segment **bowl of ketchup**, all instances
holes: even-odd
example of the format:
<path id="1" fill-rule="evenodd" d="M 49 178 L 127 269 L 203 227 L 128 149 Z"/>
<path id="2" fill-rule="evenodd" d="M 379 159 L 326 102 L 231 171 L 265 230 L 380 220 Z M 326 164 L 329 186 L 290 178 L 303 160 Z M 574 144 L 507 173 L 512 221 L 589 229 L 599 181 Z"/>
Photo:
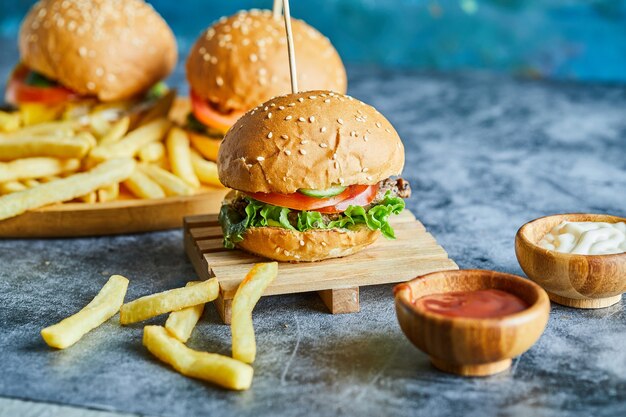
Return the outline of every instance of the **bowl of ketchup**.
<path id="1" fill-rule="evenodd" d="M 394 289 L 396 312 L 401 329 L 410 341 L 429 356 L 434 366 L 442 371 L 467 376 L 486 376 L 505 371 L 511 366 L 512 359 L 528 350 L 539 339 L 545 328 L 549 317 L 550 303 L 547 293 L 539 286 L 531 281 L 518 276 L 494 271 L 480 270 L 453 270 L 437 272 L 418 277 L 409 282 L 397 285 Z"/>

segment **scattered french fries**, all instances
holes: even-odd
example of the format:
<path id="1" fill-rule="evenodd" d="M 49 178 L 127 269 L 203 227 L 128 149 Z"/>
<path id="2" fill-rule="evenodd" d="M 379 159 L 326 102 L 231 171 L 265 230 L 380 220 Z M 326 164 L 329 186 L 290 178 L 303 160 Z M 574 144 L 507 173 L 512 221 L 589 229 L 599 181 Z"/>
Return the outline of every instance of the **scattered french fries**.
<path id="1" fill-rule="evenodd" d="M 170 131 L 166 140 L 166 145 L 169 157 L 170 166 L 173 173 L 194 188 L 200 188 L 200 182 L 192 165 L 190 142 L 184 131 L 178 128 L 172 128 Z"/>
<path id="2" fill-rule="evenodd" d="M 95 298 L 80 311 L 56 324 L 45 328 L 40 332 L 45 342 L 50 346 L 59 349 L 64 349 L 76 343 L 84 335 L 93 329 L 99 326 L 117 313 L 122 305 L 127 289 L 129 281 L 125 277 L 118 275 L 113 275 L 102 288 Z"/>
<path id="3" fill-rule="evenodd" d="M 158 183 L 157 183 L 141 171 L 135 169 L 135 172 L 123 183 L 125 187 L 133 193 L 137 198 L 148 199 L 161 198 L 165 197 L 165 193 Z"/>
<path id="4" fill-rule="evenodd" d="M 189 307 L 170 313 L 170 314 L 165 324 L 165 327 L 171 335 L 175 337 L 179 340 L 184 343 L 188 340 L 195 326 L 202 315 L 204 310 L 204 304 L 199 304 L 194 306 Z M 201 282 L 199 281 L 191 281 L 185 286 L 192 286 Z"/>
<path id="5" fill-rule="evenodd" d="M 238 390 L 248 389 L 251 385 L 254 371 L 251 366 L 235 359 L 214 353 L 202 352 L 190 349 L 169 333 L 164 327 L 158 326 L 144 326 L 143 344 L 150 352 L 160 360 L 170 365 L 177 371 L 183 375 L 207 381 L 229 389 Z"/>
<path id="6" fill-rule="evenodd" d="M 140 149 L 138 154 L 139 158 L 142 162 L 155 163 L 164 159 L 166 152 L 165 147 L 162 142 L 151 142 Z"/>
<path id="7" fill-rule="evenodd" d="M 220 139 L 201 140 L 177 127 L 168 118 L 176 95 L 173 89 L 166 94 L 153 101 L 140 101 L 132 99 L 114 103 L 96 104 L 88 102 L 68 103 L 58 106 L 44 106 L 33 103 L 21 105 L 16 111 L 0 111 L 0 196 L 4 197 L 29 190 L 37 190 L 8 200 L 15 208 L 0 207 L 0 220 L 19 214 L 23 208 L 29 209 L 46 204 L 69 202 L 97 203 L 136 198 L 156 199 L 171 196 L 187 196 L 202 192 L 204 185 L 221 188 L 215 163 L 208 160 L 202 154 L 206 152 L 216 158 Z M 100 164 L 110 160 L 123 158 L 135 160 L 138 166 L 120 180 L 101 184 L 99 188 L 76 186 L 84 177 L 79 176 L 70 182 L 70 189 L 62 191 L 57 182 L 92 171 Z M 40 187 L 48 184 L 55 184 L 54 188 Z M 85 193 L 78 194 L 78 188 Z"/>
<path id="8" fill-rule="evenodd" d="M 141 148 L 149 143 L 159 141 L 171 127 L 171 122 L 165 118 L 161 118 L 144 125 L 128 133 L 127 135 L 117 142 L 98 146 L 91 152 L 91 157 L 97 160 L 104 160 L 119 157 L 134 157 Z"/>
<path id="9" fill-rule="evenodd" d="M 38 178 L 70 172 L 77 171 L 80 167 L 80 161 L 77 159 L 61 159 L 46 157 L 34 157 L 30 158 L 17 159 L 10 162 L 0 162 L 0 182 L 4 182 L 34 178 Z"/>
<path id="10" fill-rule="evenodd" d="M 21 138 L 15 137 L 0 140 L 0 160 L 4 161 L 23 158 L 43 156 L 61 158 L 81 158 L 86 155 L 93 145 L 89 139 L 82 134 L 81 136 L 60 138 L 45 136 L 34 136 Z"/>
<path id="11" fill-rule="evenodd" d="M 40 207 L 57 202 L 69 201 L 106 186 L 123 181 L 132 175 L 136 164 L 134 160 L 129 158 L 121 158 L 107 161 L 100 164 L 88 172 L 79 173 L 68 177 L 42 184 L 36 187 L 5 195 L 0 197 L 0 220 L 18 215 L 28 210 Z"/>
<path id="12" fill-rule="evenodd" d="M 192 195 L 194 192 L 194 188 L 177 176 L 154 164 L 140 164 L 139 169 L 141 170 L 153 180 L 162 187 L 166 194 L 167 195 Z"/>
<path id="13" fill-rule="evenodd" d="M 196 151 L 192 149 L 191 154 L 191 163 L 196 174 L 199 179 L 203 183 L 208 184 L 213 186 L 222 187 L 222 185 L 219 179 L 217 165 L 215 162 L 209 161 L 205 159 Z"/>
<path id="14" fill-rule="evenodd" d="M 256 346 L 254 330 L 252 320 L 252 310 L 262 295 L 269 284 L 276 278 L 278 271 L 278 266 L 277 262 L 255 264 L 246 276 L 239 286 L 232 302 L 231 330 L 232 336 L 232 357 L 246 363 L 250 363 L 254 362 L 256 355 Z"/>
<path id="15" fill-rule="evenodd" d="M 191 286 L 174 289 L 142 297 L 123 305 L 120 310 L 120 323 L 124 325 L 142 321 L 159 315 L 212 301 L 217 298 L 219 291 L 219 286 L 216 277 Z"/>

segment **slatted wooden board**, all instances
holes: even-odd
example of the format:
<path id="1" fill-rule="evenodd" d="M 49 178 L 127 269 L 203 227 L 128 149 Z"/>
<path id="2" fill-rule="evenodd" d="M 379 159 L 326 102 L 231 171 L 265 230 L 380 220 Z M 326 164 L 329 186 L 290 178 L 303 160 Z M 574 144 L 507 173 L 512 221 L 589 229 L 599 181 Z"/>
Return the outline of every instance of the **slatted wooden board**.
<path id="1" fill-rule="evenodd" d="M 405 210 L 402 214 L 393 218 L 392 223 L 396 232 L 397 240 L 388 240 L 382 237 L 375 243 L 361 252 L 345 258 L 332 259 L 313 263 L 280 263 L 278 276 L 263 295 L 273 295 L 317 291 L 332 314 L 359 312 L 359 286 L 404 282 L 422 274 L 441 270 L 458 269 L 457 265 L 450 259 L 445 251 L 410 211 Z M 241 251 L 224 249 L 222 243 L 222 231 L 215 215 L 186 216 L 184 220 L 184 242 L 186 252 L 200 278 L 218 277 L 220 284 L 220 295 L 215 303 L 224 322 L 229 324 L 231 303 L 239 284 L 254 263 L 263 262 L 263 258 Z"/>

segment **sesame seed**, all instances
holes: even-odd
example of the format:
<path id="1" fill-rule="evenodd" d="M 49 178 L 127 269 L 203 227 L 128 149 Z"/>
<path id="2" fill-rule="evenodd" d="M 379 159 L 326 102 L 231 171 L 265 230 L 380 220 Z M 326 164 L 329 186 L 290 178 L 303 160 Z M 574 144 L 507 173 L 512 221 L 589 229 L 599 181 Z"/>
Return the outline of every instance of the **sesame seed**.
<path id="1" fill-rule="evenodd" d="M 78 51 L 80 56 L 83 57 L 87 55 L 87 48 L 83 46 L 81 47 L 80 47 Z"/>
<path id="2" fill-rule="evenodd" d="M 336 120 L 338 121 L 337 122 L 341 125 L 345 124 L 344 123 L 342 119 L 340 118 Z"/>
<path id="3" fill-rule="evenodd" d="M 286 119 L 287 121 L 292 119 L 292 117 L 293 116 L 289 115 L 285 117 L 285 121 Z"/>
<path id="4" fill-rule="evenodd" d="M 288 140 L 288 135 L 284 134 L 280 136 L 282 137 L 281 138 L 286 140 L 287 138 Z"/>
<path id="5" fill-rule="evenodd" d="M 350 134 L 351 137 L 355 137 L 356 136 L 356 132 L 355 131 L 351 131 Z"/>
<path id="6" fill-rule="evenodd" d="M 270 105 L 271 107 L 275 107 L 277 105 L 275 103 L 271 103 Z"/>
<path id="7" fill-rule="evenodd" d="M 363 174 L 364 173 L 368 172 L 368 168 L 366 167 L 365 166 L 362 170 Z"/>
<path id="8" fill-rule="evenodd" d="M 91 90 L 95 89 L 95 83 L 90 81 L 87 83 L 87 87 L 90 91 Z"/>
<path id="9" fill-rule="evenodd" d="M 304 100 L 305 99 L 301 97 L 299 98 L 298 99 L 299 102 L 303 102 Z"/>
<path id="10" fill-rule="evenodd" d="M 339 183 L 342 184 L 345 182 L 344 178 L 339 178 Z"/>
<path id="11" fill-rule="evenodd" d="M 363 139 L 366 143 L 368 141 L 368 137 L 364 135 L 363 138 Z"/>
<path id="12" fill-rule="evenodd" d="M 280 247 L 276 247 L 275 250 L 276 253 L 280 252 L 282 249 Z"/>
<path id="13" fill-rule="evenodd" d="M 267 136 L 267 138 L 271 139 L 273 137 L 273 133 L 271 132 L 269 132 Z"/>
<path id="14" fill-rule="evenodd" d="M 314 121 L 315 123 L 315 118 L 314 116 L 310 116 L 309 118 L 309 122 L 313 123 Z"/>
<path id="15" fill-rule="evenodd" d="M 250 54 L 249 58 L 251 62 L 257 62 L 258 60 L 258 56 L 255 54 Z"/>
<path id="16" fill-rule="evenodd" d="M 264 109 L 264 111 L 268 111 L 269 107 L 267 106 L 265 106 Z"/>
<path id="17" fill-rule="evenodd" d="M 322 148 L 326 148 L 329 146 L 325 143 L 321 143 L 318 145 Z"/>
<path id="18" fill-rule="evenodd" d="M 222 77 L 218 76 L 216 78 L 216 84 L 221 87 L 222 85 L 223 87 L 224 82 Z"/>
<path id="19" fill-rule="evenodd" d="M 305 155 L 307 154 L 306 150 L 302 149 L 299 150 L 300 154 Z"/>
<path id="20" fill-rule="evenodd" d="M 308 143 L 309 141 L 305 139 L 306 140 L 302 140 L 301 143 L 303 145 Z"/>
<path id="21" fill-rule="evenodd" d="M 277 107 L 280 109 L 278 110 L 284 110 L 285 108 L 285 107 L 281 105 L 282 106 Z"/>
<path id="22" fill-rule="evenodd" d="M 207 53 L 206 52 L 203 56 L 203 60 L 208 62 L 209 60 L 210 62 L 211 55 Z"/>
<path id="23" fill-rule="evenodd" d="M 379 128 L 383 127 L 381 126 L 383 125 L 379 122 L 376 122 L 376 126 Z"/>
<path id="24" fill-rule="evenodd" d="M 325 127 L 321 127 L 320 130 L 321 134 L 322 133 L 326 132 L 327 128 Z"/>
<path id="25" fill-rule="evenodd" d="M 318 97 L 314 95 L 312 95 L 308 97 L 310 98 L 308 99 L 315 99 Z"/>
<path id="26" fill-rule="evenodd" d="M 261 156 L 259 156 L 255 159 L 260 162 L 265 160 L 265 158 Z"/>
<path id="27" fill-rule="evenodd" d="M 387 128 L 384 130 L 388 133 L 391 133 L 391 130 L 388 128 Z"/>
<path id="28" fill-rule="evenodd" d="M 271 119 L 272 118 L 272 114 L 270 111 L 267 116 L 268 119 Z"/>
<path id="29" fill-rule="evenodd" d="M 102 67 L 98 67 L 95 72 L 96 76 L 100 77 L 103 76 L 104 72 L 103 68 Z"/>
<path id="30" fill-rule="evenodd" d="M 330 103 L 331 100 L 330 99 L 326 99 L 325 98 L 324 103 Z"/>
<path id="31" fill-rule="evenodd" d="M 368 176 L 365 178 L 369 181 L 373 180 L 372 179 L 372 176 Z"/>
<path id="32" fill-rule="evenodd" d="M 304 240 L 300 239 L 300 246 L 304 246 Z"/>
<path id="33" fill-rule="evenodd" d="M 322 246 L 327 246 L 327 243 L 323 241 L 321 243 Z"/>
<path id="34" fill-rule="evenodd" d="M 304 117 L 300 117 L 299 116 L 298 121 L 303 122 L 307 121 L 306 120 Z"/>
<path id="35" fill-rule="evenodd" d="M 295 103 L 291 103 L 287 105 L 290 107 L 294 107 L 295 105 Z"/>
<path id="36" fill-rule="evenodd" d="M 287 156 L 291 155 L 291 151 L 289 150 L 285 150 L 284 152 Z"/>
<path id="37" fill-rule="evenodd" d="M 335 169 L 339 169 L 339 165 L 337 161 L 334 162 L 334 167 Z"/>
<path id="38" fill-rule="evenodd" d="M 336 159 L 337 155 L 338 154 L 334 153 L 333 152 L 332 159 Z"/>

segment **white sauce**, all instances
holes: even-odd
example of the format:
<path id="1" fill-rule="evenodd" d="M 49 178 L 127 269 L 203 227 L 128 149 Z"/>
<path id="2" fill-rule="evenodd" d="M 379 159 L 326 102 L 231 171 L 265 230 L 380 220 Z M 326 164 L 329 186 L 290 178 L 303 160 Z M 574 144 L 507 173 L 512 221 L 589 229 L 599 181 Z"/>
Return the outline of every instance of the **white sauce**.
<path id="1" fill-rule="evenodd" d="M 539 243 L 541 247 L 563 253 L 579 254 L 584 255 L 596 255 L 613 254 L 626 252 L 626 222 L 615 223 L 597 222 L 566 222 L 561 223 L 553 228 L 549 233 L 545 235 Z"/>

